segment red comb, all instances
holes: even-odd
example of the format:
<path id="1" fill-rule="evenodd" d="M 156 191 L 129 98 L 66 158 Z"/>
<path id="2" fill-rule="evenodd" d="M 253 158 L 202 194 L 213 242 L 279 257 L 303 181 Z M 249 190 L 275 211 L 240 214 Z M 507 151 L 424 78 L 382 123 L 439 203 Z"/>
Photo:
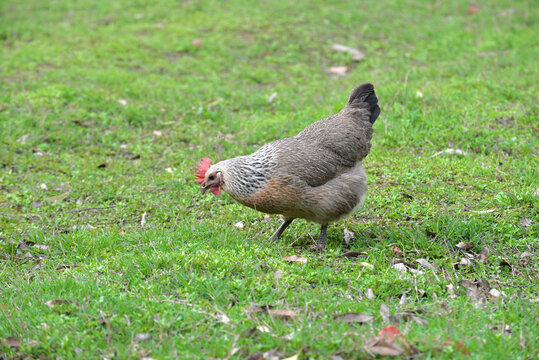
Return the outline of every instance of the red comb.
<path id="1" fill-rule="evenodd" d="M 201 186 L 203 182 L 204 184 L 205 176 L 205 175 L 210 166 L 211 162 L 212 161 L 208 158 L 202 158 L 199 162 L 195 163 L 197 164 L 197 168 L 195 176 L 197 180 L 197 181 Z"/>

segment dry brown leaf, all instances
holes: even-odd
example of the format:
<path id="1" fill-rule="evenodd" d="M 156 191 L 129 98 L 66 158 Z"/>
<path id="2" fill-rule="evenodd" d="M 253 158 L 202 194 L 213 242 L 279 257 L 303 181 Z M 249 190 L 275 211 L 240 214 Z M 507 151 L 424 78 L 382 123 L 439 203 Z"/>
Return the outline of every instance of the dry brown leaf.
<path id="1" fill-rule="evenodd" d="M 359 313 L 346 313 L 344 314 L 340 314 L 335 316 L 335 320 L 352 323 L 354 322 L 361 323 L 365 323 L 371 321 L 373 318 L 373 316 L 365 314 Z"/>
<path id="2" fill-rule="evenodd" d="M 357 257 L 361 254 L 363 254 L 357 251 L 346 251 L 346 252 L 340 255 L 340 257 L 352 258 Z"/>
<path id="3" fill-rule="evenodd" d="M 203 45 L 203 41 L 200 39 L 193 39 L 191 43 L 193 47 L 194 46 L 197 47 L 201 47 Z"/>
<path id="4" fill-rule="evenodd" d="M 436 271 L 436 268 L 425 259 L 417 259 L 416 262 L 417 262 L 423 267 L 427 269 L 429 269 L 433 271 Z"/>
<path id="5" fill-rule="evenodd" d="M 390 314 L 390 310 L 388 306 L 384 303 L 381 303 L 379 310 L 379 312 L 382 318 L 385 323 L 389 323 Z"/>
<path id="6" fill-rule="evenodd" d="M 252 304 L 250 307 L 244 310 L 244 313 L 248 315 L 256 313 L 266 313 L 271 309 L 274 307 L 271 305 L 260 305 Z"/>
<path id="7" fill-rule="evenodd" d="M 487 262 L 488 256 L 490 251 L 488 247 L 486 246 L 485 246 L 481 249 L 480 253 L 480 257 L 479 261 L 484 264 Z"/>
<path id="8" fill-rule="evenodd" d="M 255 353 L 250 355 L 243 359 L 246 360 L 266 360 L 263 354 L 261 353 Z"/>
<path id="9" fill-rule="evenodd" d="M 392 253 L 396 256 L 399 256 L 403 254 L 403 252 L 398 246 L 394 245 L 391 248 Z"/>
<path id="10" fill-rule="evenodd" d="M 284 261 L 301 263 L 304 264 L 308 261 L 307 260 L 306 258 L 295 255 L 290 255 L 283 257 L 283 259 Z"/>
<path id="11" fill-rule="evenodd" d="M 58 299 L 55 299 L 45 302 L 45 305 L 51 308 L 52 308 L 59 305 L 70 304 L 71 302 L 70 300 Z"/>
<path id="12" fill-rule="evenodd" d="M 468 242 L 460 242 L 455 246 L 462 250 L 468 250 L 473 248 L 474 246 L 474 245 Z"/>
<path id="13" fill-rule="evenodd" d="M 0 340 L 8 347 L 19 348 L 21 345 L 21 340 L 15 337 L 11 336 L 7 337 Z"/>
<path id="14" fill-rule="evenodd" d="M 268 311 L 268 315 L 275 317 L 280 318 L 284 320 L 289 320 L 298 317 L 298 314 L 292 310 L 288 309 L 272 309 Z"/>
<path id="15" fill-rule="evenodd" d="M 382 338 L 374 338 L 369 340 L 365 346 L 365 349 L 376 355 L 387 356 L 399 356 L 404 354 L 404 350 L 394 343 L 395 342 L 388 341 Z"/>
<path id="16" fill-rule="evenodd" d="M 346 245 L 349 245 L 352 240 L 354 239 L 355 235 L 355 233 L 354 233 L 346 228 L 345 228 L 343 232 L 344 232 L 344 238 Z"/>

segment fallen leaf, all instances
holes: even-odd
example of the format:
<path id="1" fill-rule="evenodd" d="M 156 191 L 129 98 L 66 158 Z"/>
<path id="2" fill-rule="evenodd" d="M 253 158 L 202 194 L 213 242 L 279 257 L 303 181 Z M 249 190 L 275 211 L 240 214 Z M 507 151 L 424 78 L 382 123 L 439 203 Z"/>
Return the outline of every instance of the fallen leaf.
<path id="1" fill-rule="evenodd" d="M 365 56 L 365 54 L 358 49 L 346 46 L 341 44 L 336 43 L 331 46 L 332 50 L 336 52 L 345 52 L 351 55 L 353 61 L 361 61 Z"/>
<path id="2" fill-rule="evenodd" d="M 153 130 L 153 135 L 159 137 L 163 135 L 162 131 L 158 130 Z"/>
<path id="3" fill-rule="evenodd" d="M 304 264 L 308 261 L 307 260 L 306 258 L 295 255 L 290 255 L 283 257 L 284 262 L 285 261 L 292 262 L 296 262 Z"/>
<path id="4" fill-rule="evenodd" d="M 403 252 L 398 246 L 394 245 L 391 248 L 392 253 L 396 256 L 399 256 L 403 254 Z"/>
<path id="5" fill-rule="evenodd" d="M 15 337 L 11 336 L 7 337 L 0 340 L 8 347 L 19 348 L 21 345 L 21 340 Z"/>
<path id="6" fill-rule="evenodd" d="M 273 92 L 269 97 L 267 100 L 268 103 L 272 103 L 274 101 L 278 94 L 276 93 L 278 92 Z"/>
<path id="7" fill-rule="evenodd" d="M 278 270 L 274 272 L 274 275 L 275 279 L 281 279 L 283 275 L 282 271 L 280 270 Z"/>
<path id="8" fill-rule="evenodd" d="M 298 314 L 292 310 L 286 309 L 272 309 L 268 310 L 268 315 L 275 317 L 280 318 L 284 320 L 289 320 L 298 317 Z"/>
<path id="9" fill-rule="evenodd" d="M 475 6 L 470 6 L 467 11 L 469 15 L 470 13 L 471 15 L 475 14 L 479 12 L 479 9 Z"/>
<path id="10" fill-rule="evenodd" d="M 520 259 L 523 260 L 533 256 L 533 254 L 531 252 L 525 251 L 520 254 Z"/>
<path id="11" fill-rule="evenodd" d="M 486 246 L 485 246 L 481 249 L 480 253 L 480 257 L 479 261 L 484 264 L 487 262 L 489 253 L 490 251 L 488 247 Z"/>
<path id="12" fill-rule="evenodd" d="M 370 300 L 374 298 L 375 297 L 372 289 L 370 288 L 368 288 L 366 293 L 365 296 L 366 298 Z"/>
<path id="13" fill-rule="evenodd" d="M 349 245 L 352 240 L 354 239 L 355 235 L 356 234 L 346 228 L 344 230 L 344 238 L 346 245 Z"/>
<path id="14" fill-rule="evenodd" d="M 213 314 L 215 319 L 220 322 L 226 325 L 230 324 L 230 318 L 225 314 L 221 312 L 219 312 L 214 314 Z"/>
<path id="15" fill-rule="evenodd" d="M 245 227 L 245 223 L 242 221 L 235 223 L 234 225 L 236 228 L 241 230 L 242 229 Z"/>
<path id="16" fill-rule="evenodd" d="M 281 360 L 298 360 L 299 358 L 300 353 L 301 355 L 302 350 L 301 348 L 296 354 L 291 357 L 285 358 Z"/>
<path id="17" fill-rule="evenodd" d="M 340 75 L 345 75 L 348 69 L 346 66 L 334 66 L 329 68 L 329 72 Z"/>
<path id="18" fill-rule="evenodd" d="M 417 262 L 423 267 L 427 269 L 429 269 L 433 271 L 436 271 L 436 268 L 425 259 L 417 259 L 416 262 Z"/>
<path id="19" fill-rule="evenodd" d="M 273 308 L 273 306 L 271 305 L 259 305 L 253 304 L 248 308 L 244 310 L 244 313 L 248 315 L 251 314 L 264 312 L 268 312 L 269 310 Z"/>
<path id="20" fill-rule="evenodd" d="M 393 342 L 388 341 L 382 338 L 374 338 L 367 342 L 365 349 L 376 355 L 387 356 L 399 356 L 404 354 L 404 350 L 397 345 Z"/>
<path id="21" fill-rule="evenodd" d="M 357 251 L 346 251 L 346 252 L 340 255 L 340 257 L 353 258 L 358 257 L 361 253 Z"/>
<path id="22" fill-rule="evenodd" d="M 407 272 L 407 268 L 405 264 L 401 263 L 397 263 L 397 264 L 392 265 L 392 269 L 393 268 L 397 270 L 401 273 L 405 273 Z"/>
<path id="23" fill-rule="evenodd" d="M 473 248 L 474 246 L 474 245 L 468 242 L 460 242 L 455 246 L 462 250 L 468 250 Z"/>
<path id="24" fill-rule="evenodd" d="M 358 323 L 366 323 L 372 320 L 373 316 L 365 314 L 359 313 L 347 313 L 343 314 L 340 314 L 335 316 L 335 320 L 351 323 L 357 322 Z"/>
<path id="25" fill-rule="evenodd" d="M 119 227 L 118 232 L 120 236 L 124 236 L 125 234 L 125 230 L 124 232 L 123 228 L 120 228 Z"/>
<path id="26" fill-rule="evenodd" d="M 268 327 L 264 326 L 257 326 L 257 330 L 261 332 L 262 333 L 270 333 L 270 329 Z"/>
<path id="27" fill-rule="evenodd" d="M 461 265 L 462 267 L 466 267 L 471 266 L 472 262 L 470 259 L 464 257 L 460 259 L 459 265 Z"/>
<path id="28" fill-rule="evenodd" d="M 388 306 L 384 303 L 381 303 L 379 310 L 379 312 L 382 318 L 385 323 L 389 323 L 390 314 L 390 310 Z"/>
<path id="29" fill-rule="evenodd" d="M 203 41 L 200 39 L 193 39 L 191 43 L 191 45 L 197 47 L 201 47 L 203 45 Z"/>
<path id="30" fill-rule="evenodd" d="M 399 305 L 403 306 L 407 304 L 408 302 L 407 298 L 405 293 L 404 292 L 401 296 L 400 300 L 399 301 Z"/>
<path id="31" fill-rule="evenodd" d="M 128 103 L 126 99 L 124 99 L 120 98 L 119 100 L 118 98 L 118 103 L 122 105 L 123 106 L 127 106 L 127 102 Z"/>
<path id="32" fill-rule="evenodd" d="M 71 314 L 72 310 L 74 309 L 73 306 L 73 301 L 61 299 L 55 299 L 45 302 L 46 307 L 47 306 L 55 312 L 59 314 L 63 314 L 67 315 Z"/>
<path id="33" fill-rule="evenodd" d="M 58 299 L 55 299 L 45 302 L 45 305 L 51 308 L 52 308 L 59 305 L 70 304 L 71 302 L 70 300 Z"/>

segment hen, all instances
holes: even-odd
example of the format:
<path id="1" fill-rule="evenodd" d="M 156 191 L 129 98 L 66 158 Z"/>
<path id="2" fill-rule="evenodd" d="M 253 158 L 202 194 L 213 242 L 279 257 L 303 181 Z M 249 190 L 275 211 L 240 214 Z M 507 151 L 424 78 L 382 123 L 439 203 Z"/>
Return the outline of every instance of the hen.
<path id="1" fill-rule="evenodd" d="M 204 193 L 209 189 L 214 195 L 220 195 L 222 189 L 239 202 L 261 212 L 283 215 L 284 221 L 269 240 L 276 240 L 295 218 L 302 218 L 321 225 L 321 232 L 319 240 L 315 247 L 320 251 L 325 248 L 327 225 L 351 214 L 365 199 L 367 187 L 367 178 L 361 161 L 369 154 L 373 132 L 372 126 L 381 112 L 372 84 L 364 84 L 355 88 L 351 93 L 345 107 L 338 113 L 318 121 L 308 126 L 296 136 L 274 141 L 263 146 L 252 154 L 233 158 L 211 165 L 209 158 L 204 158 L 199 162 L 196 177 Z"/>

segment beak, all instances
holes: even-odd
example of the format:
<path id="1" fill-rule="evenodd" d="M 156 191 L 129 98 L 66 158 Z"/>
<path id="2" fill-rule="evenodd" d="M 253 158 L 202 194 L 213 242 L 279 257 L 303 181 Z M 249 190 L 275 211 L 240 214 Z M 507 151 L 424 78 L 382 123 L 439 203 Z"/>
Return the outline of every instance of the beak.
<path id="1" fill-rule="evenodd" d="M 201 192 L 202 194 L 206 194 L 204 193 L 209 189 L 209 185 L 208 187 L 204 182 L 202 185 Z"/>

